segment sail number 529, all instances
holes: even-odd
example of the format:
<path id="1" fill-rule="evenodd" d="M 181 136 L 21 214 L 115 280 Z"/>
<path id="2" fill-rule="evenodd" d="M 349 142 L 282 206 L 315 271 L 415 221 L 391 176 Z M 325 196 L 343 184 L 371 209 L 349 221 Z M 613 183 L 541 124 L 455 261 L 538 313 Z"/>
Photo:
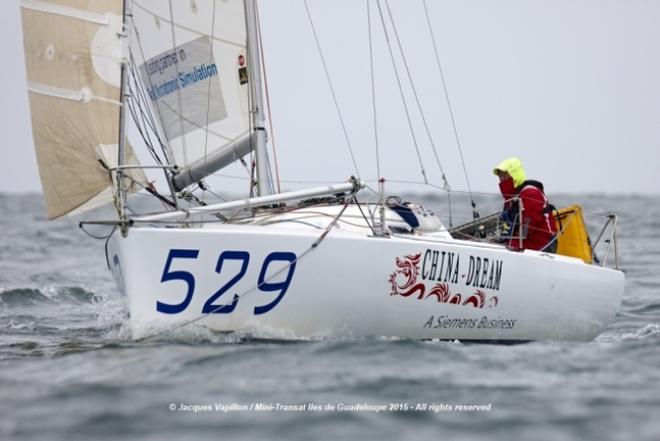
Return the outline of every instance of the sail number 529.
<path id="1" fill-rule="evenodd" d="M 266 256 L 262 264 L 257 283 L 258 290 L 265 293 L 278 292 L 276 298 L 269 303 L 254 308 L 254 314 L 258 315 L 266 313 L 274 308 L 282 299 L 286 293 L 292 280 L 296 265 L 297 257 L 293 252 L 273 252 Z M 201 312 L 205 314 L 213 313 L 226 314 L 233 312 L 237 305 L 240 297 L 238 293 L 234 292 L 232 300 L 218 301 L 229 291 L 245 276 L 250 262 L 250 254 L 245 251 L 224 251 L 219 255 L 215 270 L 216 274 L 221 274 L 225 263 L 231 261 L 239 262 L 239 267 L 225 284 L 221 287 L 206 300 Z M 183 249 L 171 249 L 167 257 L 160 283 L 176 280 L 185 282 L 187 289 L 184 297 L 180 303 L 172 304 L 156 301 L 156 311 L 167 314 L 176 314 L 182 312 L 188 308 L 194 295 L 196 282 L 193 274 L 187 271 L 173 270 L 174 261 L 178 259 L 198 259 L 199 250 Z M 280 281 L 265 280 L 269 266 L 277 262 L 283 263 L 287 266 L 280 272 L 284 275 L 277 277 Z M 272 278 L 281 274 L 276 273 Z"/>

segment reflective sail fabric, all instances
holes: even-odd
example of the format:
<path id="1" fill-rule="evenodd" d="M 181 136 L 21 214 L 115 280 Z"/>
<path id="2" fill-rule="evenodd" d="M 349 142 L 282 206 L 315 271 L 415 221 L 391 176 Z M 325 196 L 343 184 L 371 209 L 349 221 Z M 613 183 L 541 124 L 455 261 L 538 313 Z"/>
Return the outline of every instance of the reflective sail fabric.
<path id="1" fill-rule="evenodd" d="M 27 78 L 34 141 L 41 180 L 49 218 L 56 218 L 73 212 L 78 213 L 104 204 L 113 200 L 112 177 L 106 168 L 116 166 L 116 158 L 106 158 L 107 152 L 117 151 L 119 127 L 122 42 L 118 35 L 122 30 L 123 4 L 121 0 L 21 0 L 21 6 Z M 126 158 L 128 163 L 137 163 L 132 150 L 127 145 Z M 132 171 L 129 175 L 139 182 L 146 181 L 142 172 Z M 129 192 L 140 190 L 135 182 L 127 179 Z"/>
<path id="2" fill-rule="evenodd" d="M 189 0 L 183 1 L 133 0 L 134 33 L 131 40 L 132 54 L 140 68 L 141 78 L 152 106 L 156 111 L 176 164 L 182 167 L 205 160 L 209 155 L 230 149 L 233 142 L 248 135 L 249 125 L 246 46 L 246 30 L 243 0 Z"/>

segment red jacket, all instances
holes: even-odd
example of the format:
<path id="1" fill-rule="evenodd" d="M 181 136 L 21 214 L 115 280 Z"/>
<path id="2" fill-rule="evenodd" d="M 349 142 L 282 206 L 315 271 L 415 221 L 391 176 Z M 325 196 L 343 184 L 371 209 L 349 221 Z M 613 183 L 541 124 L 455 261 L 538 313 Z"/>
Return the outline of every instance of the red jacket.
<path id="1" fill-rule="evenodd" d="M 548 205 L 548 201 L 544 193 L 542 184 L 535 181 L 526 181 L 517 188 L 514 188 L 513 180 L 509 179 L 500 183 L 500 189 L 505 200 L 504 211 L 510 211 L 513 216 L 517 216 L 518 212 L 518 206 L 512 201 L 508 200 L 514 197 L 518 196 L 522 205 L 522 221 L 524 238 L 522 249 L 542 250 L 553 238 L 557 232 L 554 220 L 547 210 Z M 518 231 L 517 226 L 515 231 L 511 234 L 517 238 L 511 239 L 509 245 L 515 248 L 519 248 Z"/>

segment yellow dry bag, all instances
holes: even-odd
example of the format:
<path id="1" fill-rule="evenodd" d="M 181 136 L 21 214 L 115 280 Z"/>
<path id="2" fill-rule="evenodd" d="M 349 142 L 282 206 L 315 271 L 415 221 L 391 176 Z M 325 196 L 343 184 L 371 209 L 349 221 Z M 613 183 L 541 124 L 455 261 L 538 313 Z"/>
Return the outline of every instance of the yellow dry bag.
<path id="1" fill-rule="evenodd" d="M 557 254 L 579 258 L 588 264 L 592 264 L 593 260 L 593 255 L 589 235 L 584 220 L 582 207 L 578 205 L 573 205 L 553 212 L 557 224 L 558 238 L 558 245 Z"/>

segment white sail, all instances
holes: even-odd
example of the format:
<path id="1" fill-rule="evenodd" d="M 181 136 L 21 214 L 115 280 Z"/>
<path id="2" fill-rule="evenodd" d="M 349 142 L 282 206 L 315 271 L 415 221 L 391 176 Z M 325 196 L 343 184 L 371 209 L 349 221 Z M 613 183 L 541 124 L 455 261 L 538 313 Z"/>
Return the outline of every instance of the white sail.
<path id="1" fill-rule="evenodd" d="M 113 200 L 112 175 L 107 168 L 114 166 L 103 160 L 103 146 L 116 146 L 119 140 L 119 132 L 121 60 L 123 55 L 122 43 L 118 35 L 122 30 L 122 0 L 51 0 L 47 1 L 23 0 L 21 3 L 27 78 L 34 141 L 49 218 L 56 218 L 73 212 L 78 213 L 101 205 Z M 126 179 L 130 191 L 138 191 L 140 186 L 135 183 L 145 181 L 143 173 L 135 170 L 127 173 L 133 179 Z M 136 158 L 128 145 L 126 157 L 129 164 L 136 164 Z"/>
<path id="2" fill-rule="evenodd" d="M 249 127 L 246 46 L 246 30 L 243 0 L 195 0 L 187 1 L 133 0 L 134 34 L 131 45 L 133 55 L 140 68 L 141 77 L 151 104 L 157 113 L 175 163 L 180 166 L 197 164 L 224 150 L 234 150 L 236 141 L 247 138 Z"/>

